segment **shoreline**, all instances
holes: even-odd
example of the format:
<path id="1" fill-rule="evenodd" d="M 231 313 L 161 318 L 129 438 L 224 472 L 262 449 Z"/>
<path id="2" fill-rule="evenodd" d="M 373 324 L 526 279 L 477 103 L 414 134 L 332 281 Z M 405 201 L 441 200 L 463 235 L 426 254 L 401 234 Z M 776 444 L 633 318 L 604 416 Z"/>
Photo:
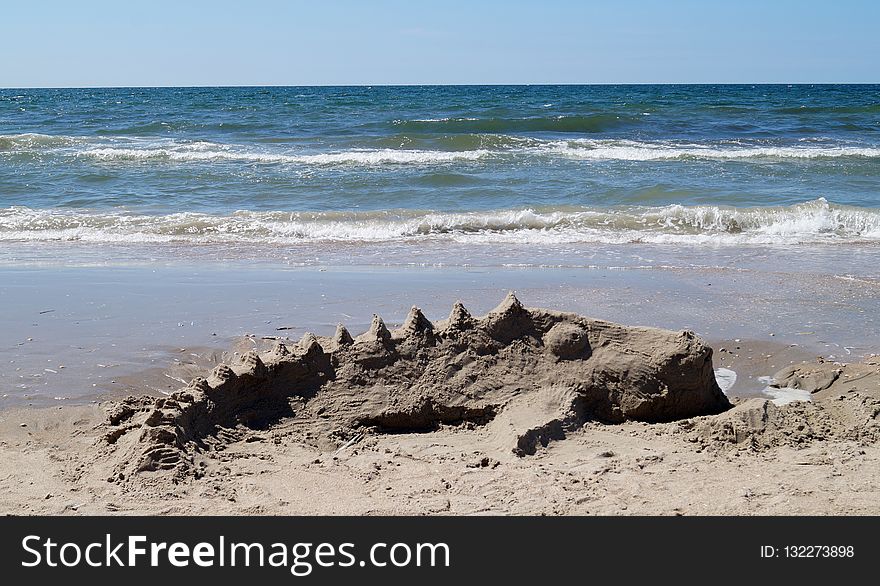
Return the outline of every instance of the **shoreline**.
<path id="1" fill-rule="evenodd" d="M 141 391 L 148 387 L 168 389 L 146 373 L 158 373 L 171 384 L 194 374 L 187 364 L 206 365 L 241 340 L 283 337 L 298 339 L 306 331 L 327 336 L 341 322 L 354 331 L 365 330 L 375 310 L 392 325 L 401 322 L 412 303 L 418 304 L 432 320 L 441 317 L 457 299 L 478 314 L 491 309 L 492 301 L 513 290 L 530 306 L 549 307 L 618 323 L 694 331 L 716 347 L 716 366 L 735 364 L 748 377 L 768 376 L 792 360 L 811 360 L 819 355 L 833 361 L 853 362 L 880 352 L 874 333 L 880 329 L 880 299 L 873 284 L 811 274 L 680 269 L 631 270 L 560 268 L 486 268 L 344 267 L 279 269 L 276 265 L 250 267 L 212 265 L 141 268 L 1 269 L 0 300 L 19 311 L 1 317 L 0 346 L 6 359 L 0 386 L 0 409 L 23 404 L 54 404 Z M 754 358 L 754 366 L 742 361 L 720 348 Z M 735 352 L 736 340 L 744 340 L 755 349 Z"/>

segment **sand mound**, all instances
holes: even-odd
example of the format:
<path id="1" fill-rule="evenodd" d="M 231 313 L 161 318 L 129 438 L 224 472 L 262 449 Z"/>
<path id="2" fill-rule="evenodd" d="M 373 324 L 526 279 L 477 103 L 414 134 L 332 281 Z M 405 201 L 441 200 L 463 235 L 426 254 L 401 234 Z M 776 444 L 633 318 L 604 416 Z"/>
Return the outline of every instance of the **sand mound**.
<path id="1" fill-rule="evenodd" d="M 223 440 L 239 430 L 263 430 L 289 418 L 322 422 L 341 441 L 361 433 L 428 432 L 444 425 L 487 426 L 495 443 L 519 455 L 528 454 L 588 420 L 617 423 L 627 420 L 659 422 L 721 412 L 730 407 L 713 376 L 712 350 L 692 333 L 623 326 L 566 313 L 524 308 L 512 294 L 485 317 L 473 318 L 461 304 L 456 304 L 447 320 L 433 324 L 414 306 L 401 327 L 391 332 L 377 315 L 368 331 L 354 339 L 342 325 L 330 339 L 307 334 L 294 346 L 279 342 L 270 352 L 248 352 L 234 363 L 218 365 L 207 378 L 195 378 L 188 386 L 164 398 L 130 398 L 114 405 L 109 413 L 104 443 L 119 463 L 113 476 L 123 478 L 137 472 L 168 470 L 179 476 L 195 470 L 193 455 L 203 450 L 222 449 Z"/>
<path id="2" fill-rule="evenodd" d="M 803 390 L 812 394 L 830 388 L 840 377 L 843 372 L 843 368 L 833 367 L 824 363 L 814 365 L 804 364 L 793 365 L 785 368 L 774 375 L 774 380 L 771 386 L 777 388 L 787 388 Z"/>
<path id="3" fill-rule="evenodd" d="M 686 431 L 690 440 L 715 450 L 734 447 L 760 451 L 779 446 L 803 447 L 817 440 L 850 440 L 863 444 L 875 443 L 880 437 L 880 400 L 857 392 L 852 392 L 821 403 L 805 402 L 795 402 L 780 406 L 767 399 L 751 399 L 740 404 L 720 415 L 679 422 L 678 426 Z"/>
<path id="4" fill-rule="evenodd" d="M 880 400 L 880 365 L 875 359 L 860 363 L 851 363 L 829 362 L 820 358 L 814 363 L 801 363 L 784 368 L 775 374 L 771 386 L 777 388 L 785 388 L 803 390 L 821 399 L 832 398 L 845 393 L 858 392 Z"/>

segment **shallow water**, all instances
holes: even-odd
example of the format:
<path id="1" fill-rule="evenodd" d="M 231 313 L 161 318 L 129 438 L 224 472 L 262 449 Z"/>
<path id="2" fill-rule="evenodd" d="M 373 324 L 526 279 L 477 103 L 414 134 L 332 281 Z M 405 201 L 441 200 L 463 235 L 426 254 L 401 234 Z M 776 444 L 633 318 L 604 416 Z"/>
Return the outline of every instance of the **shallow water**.
<path id="1" fill-rule="evenodd" d="M 367 330 L 373 313 L 380 313 L 390 326 L 401 322 L 412 304 L 420 305 L 431 320 L 446 318 L 453 303 L 460 298 L 474 314 L 483 314 L 496 305 L 509 290 L 515 290 L 525 304 L 580 313 L 597 318 L 637 325 L 694 330 L 706 339 L 717 341 L 738 338 L 798 346 L 806 356 L 821 354 L 833 360 L 852 361 L 867 353 L 880 352 L 876 333 L 880 327 L 880 297 L 873 286 L 824 277 L 704 269 L 668 270 L 557 268 L 472 268 L 380 267 L 293 268 L 277 265 L 193 264 L 171 266 L 43 268 L 0 268 L 0 304 L 14 310 L 0 312 L 0 406 L 82 401 L 104 394 L 142 393 L 147 389 L 137 375 L 149 369 L 163 369 L 189 357 L 191 349 L 227 350 L 239 336 L 287 336 L 297 341 L 306 331 L 329 336 L 340 321 L 356 333 Z M 758 395 L 765 386 L 741 376 L 734 393 Z M 777 367 L 757 374 L 773 374 Z"/>

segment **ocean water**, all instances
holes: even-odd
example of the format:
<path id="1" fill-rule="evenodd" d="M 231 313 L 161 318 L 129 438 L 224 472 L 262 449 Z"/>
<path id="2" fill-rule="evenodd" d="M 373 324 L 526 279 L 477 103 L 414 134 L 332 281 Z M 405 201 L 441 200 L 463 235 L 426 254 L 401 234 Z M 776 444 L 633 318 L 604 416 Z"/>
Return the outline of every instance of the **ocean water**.
<path id="1" fill-rule="evenodd" d="M 200 256 L 234 259 L 277 253 L 288 259 L 374 260 L 417 255 L 424 263 L 455 250 L 448 262 L 473 257 L 545 262 L 564 257 L 573 265 L 589 250 L 674 250 L 678 254 L 730 248 L 815 246 L 868 253 L 880 244 L 880 86 L 874 85 L 647 86 L 541 86 L 0 89 L 0 260 L 6 264 L 51 259 Z"/>

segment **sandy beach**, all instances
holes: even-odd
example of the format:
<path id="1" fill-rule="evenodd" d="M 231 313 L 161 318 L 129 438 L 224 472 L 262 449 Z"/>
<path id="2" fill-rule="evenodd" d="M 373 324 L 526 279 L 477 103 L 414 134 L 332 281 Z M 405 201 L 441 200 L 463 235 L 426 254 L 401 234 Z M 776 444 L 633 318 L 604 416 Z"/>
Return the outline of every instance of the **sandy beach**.
<path id="1" fill-rule="evenodd" d="M 306 400 L 291 392 L 291 413 L 244 424 L 223 423 L 183 450 L 186 466 L 173 457 L 168 466 L 137 469 L 139 427 L 125 424 L 125 417 L 142 418 L 192 377 L 205 376 L 220 363 L 237 364 L 253 355 L 272 361 L 272 352 L 307 356 L 310 351 L 290 335 L 251 335 L 234 338 L 224 352 L 204 347 L 188 354 L 189 358 L 118 377 L 127 389 L 147 389 L 154 398 L 121 400 L 120 394 L 60 401 L 49 407 L 11 407 L 0 412 L 0 510 L 15 514 L 579 514 L 719 515 L 740 514 L 878 514 L 880 486 L 875 473 L 880 457 L 880 364 L 869 355 L 852 362 L 831 358 L 836 346 L 822 358 L 778 334 L 763 340 L 737 338 L 713 340 L 712 366 L 737 372 L 737 382 L 727 391 L 732 405 L 710 415 L 671 412 L 670 421 L 632 421 L 630 416 L 582 417 L 526 452 L 514 450 L 505 429 L 529 429 L 558 399 L 526 394 L 520 407 L 515 392 L 499 401 L 491 417 L 442 417 L 416 430 L 409 422 L 393 428 L 389 418 L 348 426 L 348 407 L 336 407 L 345 381 Z M 777 405 L 785 391 L 805 393 L 809 400 Z M 401 316 L 387 327 L 401 333 L 416 322 Z M 670 341 L 660 341 L 651 352 L 668 351 Z M 318 338 L 321 347 L 333 348 L 332 338 Z M 644 341 L 623 343 L 623 347 L 637 350 Z M 497 308 L 478 323 L 493 323 Z M 352 405 L 370 404 L 366 394 Z M 545 372 L 555 379 L 562 375 L 553 368 Z M 773 402 L 773 388 L 784 391 Z M 375 323 L 364 335 L 375 335 Z"/>
<path id="2" fill-rule="evenodd" d="M 835 388 L 812 404 L 792 404 L 780 409 L 791 412 L 791 421 L 764 433 L 757 446 L 716 439 L 691 430 L 710 423 L 705 419 L 663 424 L 627 423 L 616 425 L 590 424 L 526 458 L 488 448 L 480 431 L 454 428 L 415 434 L 371 435 L 339 452 L 339 444 L 312 435 L 292 421 L 265 431 L 252 431 L 228 442 L 223 450 L 203 455 L 202 477 L 178 484 L 158 478 L 145 479 L 142 489 L 109 481 L 113 459 L 95 458 L 107 415 L 100 407 L 90 406 L 3 411 L 1 422 L 0 510 L 8 514 L 470 514 L 609 514 L 712 515 L 753 514 L 787 515 L 876 514 L 880 485 L 876 475 L 880 454 L 876 439 L 849 437 L 871 419 L 858 400 Z M 875 398 L 873 424 L 876 435 L 878 366 L 872 366 L 874 374 L 853 387 Z"/>

